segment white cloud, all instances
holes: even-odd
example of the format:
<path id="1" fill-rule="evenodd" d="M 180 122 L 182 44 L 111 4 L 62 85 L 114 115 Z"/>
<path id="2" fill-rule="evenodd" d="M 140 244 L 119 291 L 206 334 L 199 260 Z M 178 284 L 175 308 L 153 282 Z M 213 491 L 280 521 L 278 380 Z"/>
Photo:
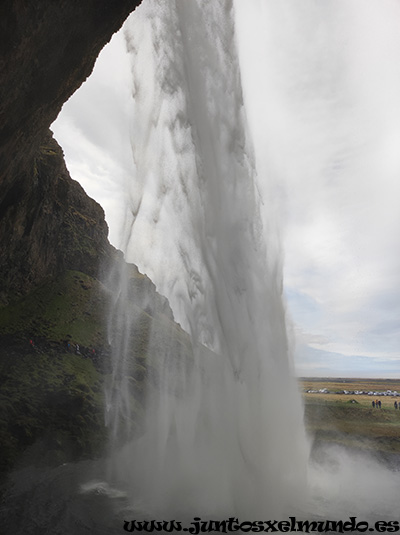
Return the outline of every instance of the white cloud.
<path id="1" fill-rule="evenodd" d="M 315 73 L 306 95 L 299 93 L 297 105 L 307 126 L 301 127 L 295 116 L 286 124 L 291 136 L 295 127 L 302 149 L 301 154 L 295 152 L 286 172 L 282 173 L 288 189 L 286 196 L 285 267 L 286 288 L 304 296 L 315 306 L 311 315 L 309 305 L 303 307 L 289 298 L 294 321 L 309 331 L 330 340 L 329 344 L 312 346 L 348 355 L 380 356 L 384 366 L 384 357 L 397 358 L 400 348 L 398 305 L 400 301 L 399 278 L 400 213 L 398 209 L 399 189 L 400 70 L 399 3 L 390 2 L 369 3 L 367 10 L 357 2 L 337 3 L 337 12 L 342 11 L 341 24 L 335 27 L 335 17 L 320 35 L 330 50 L 329 61 L 320 63 L 320 73 Z M 297 67 L 301 80 L 311 74 L 312 66 L 326 53 L 320 48 L 310 48 Z M 332 70 L 334 65 L 341 65 L 339 78 L 333 83 Z M 304 26 L 303 41 L 313 40 L 307 34 Z M 380 336 L 373 334 L 377 325 L 381 325 Z M 322 100 L 331 91 L 335 98 Z M 293 76 L 288 68 L 287 77 Z"/>
<path id="2" fill-rule="evenodd" d="M 81 184 L 89 195 L 100 203 L 105 211 L 110 230 L 110 241 L 119 248 L 121 231 L 125 223 L 125 190 L 129 179 L 133 171 L 133 163 L 130 143 L 131 91 L 131 77 L 129 57 L 126 50 L 123 32 L 119 31 L 103 50 L 97 60 L 93 73 L 77 92 L 65 103 L 59 116 L 52 126 L 56 138 L 63 148 L 71 176 Z"/>

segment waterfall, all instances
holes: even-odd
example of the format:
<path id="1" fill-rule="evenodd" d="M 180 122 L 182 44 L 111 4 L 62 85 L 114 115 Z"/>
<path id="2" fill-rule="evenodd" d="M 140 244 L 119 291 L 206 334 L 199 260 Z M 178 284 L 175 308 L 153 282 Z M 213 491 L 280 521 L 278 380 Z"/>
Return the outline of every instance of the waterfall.
<path id="1" fill-rule="evenodd" d="M 320 446 L 309 459 L 301 402 L 294 379 L 282 300 L 282 219 L 288 219 L 287 265 L 302 264 L 302 246 L 309 221 L 310 198 L 317 200 L 318 213 L 329 207 L 339 228 L 351 234 L 352 204 L 365 225 L 353 239 L 377 259 L 390 249 L 378 230 L 380 217 L 390 222 L 397 197 L 388 186 L 398 164 L 398 3 L 392 0 L 364 2 L 353 0 L 318 2 L 311 0 L 145 0 L 125 24 L 125 39 L 130 58 L 128 62 L 121 32 L 107 58 L 99 58 L 98 69 L 72 101 L 72 136 L 66 115 L 65 131 L 73 139 L 60 138 L 75 179 L 97 187 L 88 191 L 105 207 L 113 243 L 155 283 L 159 292 L 167 297 L 179 326 L 172 322 L 168 303 L 153 298 L 135 267 L 119 263 L 109 277 L 113 303 L 108 323 L 112 354 L 112 371 L 106 392 L 106 418 L 112 437 L 107 488 L 127 490 L 134 518 L 161 519 L 214 518 L 232 516 L 252 520 L 298 515 L 307 518 L 397 519 L 398 470 L 390 470 L 365 450 L 350 451 L 336 446 Z M 334 246 L 329 257 L 329 278 L 338 268 L 347 273 L 347 256 Z M 319 239 L 308 244 L 318 255 L 327 237 L 318 217 L 313 224 Z M 107 91 L 110 102 L 100 110 L 97 97 Z M 87 125 L 103 135 L 86 140 Z M 370 188 L 382 210 L 372 210 Z M 331 189 L 338 188 L 331 208 L 328 202 Z M 83 151 L 74 167 L 73 158 L 78 148 Z M 121 183 L 130 172 L 129 183 L 125 191 Z M 293 224 L 297 243 L 293 249 Z"/>
<path id="2" fill-rule="evenodd" d="M 189 516 L 206 515 L 276 515 L 290 512 L 290 506 L 305 483 L 306 452 L 301 401 L 292 374 L 282 298 L 282 263 L 272 201 L 264 196 L 269 190 L 266 168 L 259 169 L 246 115 L 236 41 L 234 5 L 231 0 L 213 2 L 148 0 L 138 8 L 126 27 L 126 39 L 132 66 L 132 114 L 131 137 L 134 171 L 128 194 L 123 248 L 128 262 L 134 262 L 155 282 L 160 293 L 168 297 L 175 316 L 192 341 L 191 351 L 160 334 L 160 322 L 149 321 L 145 356 L 148 369 L 154 370 L 157 380 L 148 380 L 142 429 L 129 441 L 130 432 L 122 432 L 118 424 L 130 411 L 129 386 L 124 378 L 129 362 L 129 328 L 135 315 L 127 306 L 126 277 L 122 276 L 112 317 L 113 381 L 107 395 L 108 422 L 113 422 L 113 467 L 129 488 L 133 500 L 148 512 Z"/>

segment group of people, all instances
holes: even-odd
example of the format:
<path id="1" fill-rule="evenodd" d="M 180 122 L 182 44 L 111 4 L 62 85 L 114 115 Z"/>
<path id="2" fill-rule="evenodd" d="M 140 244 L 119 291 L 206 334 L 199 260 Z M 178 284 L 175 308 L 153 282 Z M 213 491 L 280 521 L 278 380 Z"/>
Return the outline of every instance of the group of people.
<path id="1" fill-rule="evenodd" d="M 93 359 L 97 358 L 97 353 L 95 348 L 82 347 L 78 344 L 72 344 L 68 341 L 63 342 L 64 346 L 69 353 L 75 353 L 76 355 L 80 355 L 84 357 L 89 357 Z M 32 338 L 29 338 L 29 347 L 36 352 L 42 353 L 44 348 L 43 343 L 41 345 L 41 350 Z"/>
<path id="2" fill-rule="evenodd" d="M 381 408 L 382 404 L 381 405 L 381 400 L 373 400 L 372 403 L 372 407 L 375 408 Z M 400 411 L 400 401 L 395 400 L 394 402 L 394 406 L 395 410 L 399 409 Z"/>
<path id="3" fill-rule="evenodd" d="M 73 352 L 77 355 L 80 355 L 84 357 L 96 357 L 96 350 L 93 348 L 86 348 L 88 347 L 81 348 L 78 343 L 74 344 L 71 344 L 68 340 L 66 343 L 66 347 L 68 352 Z"/>

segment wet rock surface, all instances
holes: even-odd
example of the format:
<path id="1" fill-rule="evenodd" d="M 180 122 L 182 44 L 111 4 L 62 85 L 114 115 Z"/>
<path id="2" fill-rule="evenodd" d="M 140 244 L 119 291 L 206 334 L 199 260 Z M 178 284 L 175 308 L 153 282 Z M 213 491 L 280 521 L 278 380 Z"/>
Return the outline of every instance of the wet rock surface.
<path id="1" fill-rule="evenodd" d="M 6 485 L 2 489 L 2 501 L 0 507 L 0 523 L 3 535 L 69 534 L 80 535 L 106 535 L 123 532 L 123 515 L 126 501 L 124 492 L 116 493 L 106 484 L 93 484 L 93 481 L 102 481 L 105 476 L 106 466 L 103 461 L 83 461 L 79 463 L 67 463 L 52 469 L 40 469 L 33 466 L 16 471 L 10 475 Z"/>
<path id="2" fill-rule="evenodd" d="M 52 138 L 49 127 L 57 116 L 63 104 L 90 74 L 97 56 L 102 48 L 120 27 L 130 12 L 139 4 L 139 0 L 93 1 L 84 2 L 59 0 L 50 3 L 46 1 L 13 0 L 0 5 L 0 240 L 2 245 L 0 255 L 0 305 L 5 304 L 41 283 L 46 276 L 53 275 L 65 268 L 82 269 L 91 272 L 98 269 L 98 261 L 111 254 L 103 211 L 67 173 L 61 149 Z"/>

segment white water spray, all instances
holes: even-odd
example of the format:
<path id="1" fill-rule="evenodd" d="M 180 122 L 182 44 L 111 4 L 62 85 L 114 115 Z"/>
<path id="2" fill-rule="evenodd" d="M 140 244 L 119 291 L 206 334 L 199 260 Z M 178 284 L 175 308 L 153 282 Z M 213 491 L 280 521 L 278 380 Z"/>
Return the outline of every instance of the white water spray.
<path id="1" fill-rule="evenodd" d="M 125 234 L 117 245 L 155 281 L 160 291 L 169 297 L 176 317 L 194 338 L 215 351 L 215 355 L 195 344 L 195 356 L 159 332 L 160 322 L 148 343 L 148 355 L 162 380 L 159 389 L 149 386 L 145 434 L 137 442 L 125 444 L 130 432 L 119 424 L 134 410 L 129 395 L 127 347 L 132 316 L 149 323 L 149 318 L 130 306 L 114 317 L 113 326 L 125 334 L 114 345 L 116 358 L 109 396 L 109 418 L 117 447 L 112 466 L 131 487 L 134 505 L 140 509 L 169 513 L 183 511 L 189 516 L 203 511 L 236 514 L 263 509 L 263 517 L 284 510 L 305 466 L 300 404 L 291 384 L 282 304 L 279 226 L 279 184 L 288 185 L 286 215 L 296 223 L 295 239 L 287 246 L 288 266 L 304 262 L 305 246 L 326 262 L 321 272 L 307 278 L 307 285 L 323 277 L 323 297 L 342 295 L 339 273 L 348 276 L 355 250 L 346 251 L 346 242 L 330 243 L 326 215 L 353 237 L 358 252 L 365 250 L 379 260 L 399 249 L 395 246 L 380 248 L 399 226 L 391 224 L 389 232 L 381 232 L 379 222 L 397 213 L 397 196 L 389 183 L 392 175 L 398 177 L 399 71 L 398 2 L 394 0 L 301 0 L 235 0 L 235 24 L 229 2 L 206 1 L 145 2 L 127 23 L 133 76 L 132 140 L 135 168 L 130 185 Z M 349 516 L 397 518 L 398 472 L 390 472 L 370 459 L 333 448 L 308 466 L 308 488 L 312 496 L 302 515 L 344 519 Z M 82 161 L 95 161 L 101 172 L 96 173 L 96 185 L 106 173 L 108 150 L 88 151 L 85 142 L 76 142 L 78 130 L 73 132 L 72 153 L 83 147 Z M 115 155 L 115 143 L 125 156 L 131 152 L 117 135 L 128 105 L 121 90 L 122 113 L 106 113 L 102 124 L 115 120 L 112 136 L 111 151 Z M 92 126 L 92 117 L 102 115 L 86 102 L 78 104 L 78 113 Z M 354 211 L 363 223 L 362 229 L 350 225 Z M 109 174 L 118 183 L 120 158 Z M 115 300 L 125 301 L 128 293 L 121 286 Z M 105 91 L 90 78 L 89 82 L 97 95 Z M 108 211 L 110 227 L 118 227 Z M 372 207 L 370 190 L 378 201 Z M 82 172 L 73 175 L 83 182 Z"/>
<path id="2" fill-rule="evenodd" d="M 131 484 L 132 494 L 148 512 L 186 515 L 267 515 L 288 513 L 294 496 L 304 484 L 305 448 L 301 404 L 292 374 L 285 325 L 285 314 L 282 302 L 282 266 L 273 223 L 260 215 L 260 183 L 269 177 L 258 175 L 247 125 L 236 45 L 232 1 L 206 2 L 187 0 L 183 2 L 149 1 L 141 5 L 127 27 L 127 43 L 132 55 L 133 101 L 132 147 L 135 165 L 125 237 L 127 261 L 136 261 L 169 299 L 176 316 L 193 340 L 193 358 L 183 363 L 175 348 L 159 346 L 157 329 L 153 329 L 147 350 L 148 365 L 158 371 L 157 387 L 148 387 L 144 433 L 117 452 L 117 460 Z M 129 406 L 122 387 L 118 400 L 114 398 L 111 418 L 118 421 L 117 407 Z M 122 373 L 127 359 L 122 346 L 116 355 L 115 369 Z"/>

